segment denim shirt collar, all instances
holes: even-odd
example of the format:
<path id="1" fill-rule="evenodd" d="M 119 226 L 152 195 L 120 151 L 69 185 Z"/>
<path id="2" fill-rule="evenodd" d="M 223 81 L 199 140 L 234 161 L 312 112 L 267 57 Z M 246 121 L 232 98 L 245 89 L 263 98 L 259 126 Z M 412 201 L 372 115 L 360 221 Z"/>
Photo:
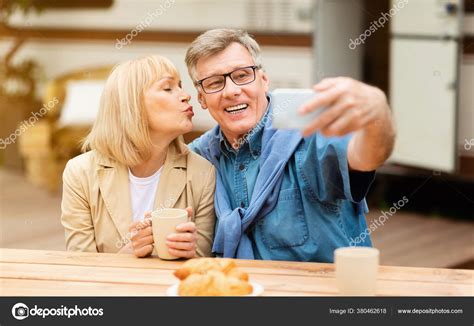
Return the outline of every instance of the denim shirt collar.
<path id="1" fill-rule="evenodd" d="M 222 132 L 222 129 L 219 129 L 219 136 L 220 147 L 223 154 L 229 159 L 229 155 L 237 155 L 238 150 L 246 150 L 248 149 L 250 153 L 255 159 L 259 157 L 261 153 L 262 136 L 264 127 L 264 122 L 267 118 L 271 111 L 270 106 L 270 98 L 271 97 L 267 96 L 268 103 L 266 111 L 264 115 L 254 128 L 252 129 L 239 139 L 238 149 L 236 149 L 231 145 Z"/>

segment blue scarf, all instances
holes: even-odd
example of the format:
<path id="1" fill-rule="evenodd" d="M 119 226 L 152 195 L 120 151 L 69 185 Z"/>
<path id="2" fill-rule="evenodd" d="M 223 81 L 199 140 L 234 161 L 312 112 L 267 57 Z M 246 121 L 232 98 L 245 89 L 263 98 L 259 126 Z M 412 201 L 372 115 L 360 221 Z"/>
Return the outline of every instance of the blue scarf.
<path id="1" fill-rule="evenodd" d="M 222 173 L 219 169 L 219 163 L 221 152 L 219 139 L 220 127 L 217 126 L 201 137 L 200 144 L 202 155 L 216 167 L 217 173 L 215 200 L 215 209 L 218 221 L 212 251 L 219 256 L 231 258 L 255 259 L 251 241 L 246 232 L 250 225 L 273 210 L 277 202 L 285 167 L 302 139 L 300 132 L 296 130 L 276 130 L 272 128 L 271 123 L 272 111 L 268 112 L 255 128 L 261 128 L 263 123 L 262 146 L 259 162 L 260 168 L 248 209 L 238 207 L 232 210 L 229 198 L 224 185 Z M 286 232 L 283 230 L 275 230 L 275 232 Z"/>

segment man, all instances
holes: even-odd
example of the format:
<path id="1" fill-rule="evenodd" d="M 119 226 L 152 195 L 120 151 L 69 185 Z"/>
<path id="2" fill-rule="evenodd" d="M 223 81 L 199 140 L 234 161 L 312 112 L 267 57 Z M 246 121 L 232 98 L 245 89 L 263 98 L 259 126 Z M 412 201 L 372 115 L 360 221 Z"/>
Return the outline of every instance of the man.
<path id="1" fill-rule="evenodd" d="M 393 147 L 395 134 L 390 111 L 385 95 L 379 89 L 348 78 L 328 78 L 313 87 L 318 95 L 300 108 L 301 115 L 325 106 L 326 111 L 313 121 L 303 130 L 274 130 L 271 125 L 272 105 L 268 78 L 263 69 L 258 43 L 244 31 L 224 29 L 206 31 L 192 43 L 186 54 L 188 71 L 198 90 L 198 99 L 203 109 L 207 109 L 219 125 L 191 143 L 190 148 L 210 160 L 218 170 L 215 203 L 218 218 L 213 250 L 219 256 L 254 259 L 289 260 L 332 262 L 334 249 L 348 245 L 367 228 L 364 215 L 367 211 L 365 196 L 374 177 L 375 171 L 389 156 Z M 371 239 L 367 238 L 356 245 L 371 246 Z"/>

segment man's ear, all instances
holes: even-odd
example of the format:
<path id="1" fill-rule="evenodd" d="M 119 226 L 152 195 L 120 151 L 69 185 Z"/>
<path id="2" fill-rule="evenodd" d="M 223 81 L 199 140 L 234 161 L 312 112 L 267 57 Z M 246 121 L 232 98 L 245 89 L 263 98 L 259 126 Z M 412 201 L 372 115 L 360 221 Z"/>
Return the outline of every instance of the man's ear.
<path id="1" fill-rule="evenodd" d="M 207 110 L 207 104 L 203 93 L 199 89 L 198 94 L 198 100 L 202 108 L 202 109 Z"/>
<path id="2" fill-rule="evenodd" d="M 262 69 L 261 71 L 261 75 L 262 85 L 264 89 L 265 93 L 268 93 L 269 87 L 269 80 L 267 75 Z"/>

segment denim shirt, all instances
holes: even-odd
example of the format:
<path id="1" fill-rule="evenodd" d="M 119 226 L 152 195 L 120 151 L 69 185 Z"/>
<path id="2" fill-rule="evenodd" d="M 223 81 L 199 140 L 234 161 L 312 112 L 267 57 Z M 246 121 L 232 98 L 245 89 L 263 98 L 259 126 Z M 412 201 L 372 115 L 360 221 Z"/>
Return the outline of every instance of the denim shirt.
<path id="1" fill-rule="evenodd" d="M 365 172 L 349 171 L 347 159 L 347 148 L 351 135 L 343 137 L 325 137 L 317 133 L 303 139 L 286 166 L 277 204 L 271 212 L 260 218 L 247 232 L 252 242 L 254 254 L 256 259 L 276 260 L 333 262 L 333 252 L 336 248 L 352 245 L 351 239 L 357 239 L 367 228 L 364 214 L 368 212 L 365 196 L 375 176 L 375 172 Z M 259 162 L 263 129 L 252 131 L 237 151 L 230 145 L 221 132 L 219 137 L 222 154 L 217 167 L 222 174 L 226 190 L 233 208 L 240 206 L 247 209 L 260 168 Z M 201 155 L 199 137 L 189 145 L 190 149 Z M 357 246 L 371 246 L 370 238 L 365 236 L 363 241 L 356 242 Z M 267 109 L 266 116 L 271 111 Z"/>

